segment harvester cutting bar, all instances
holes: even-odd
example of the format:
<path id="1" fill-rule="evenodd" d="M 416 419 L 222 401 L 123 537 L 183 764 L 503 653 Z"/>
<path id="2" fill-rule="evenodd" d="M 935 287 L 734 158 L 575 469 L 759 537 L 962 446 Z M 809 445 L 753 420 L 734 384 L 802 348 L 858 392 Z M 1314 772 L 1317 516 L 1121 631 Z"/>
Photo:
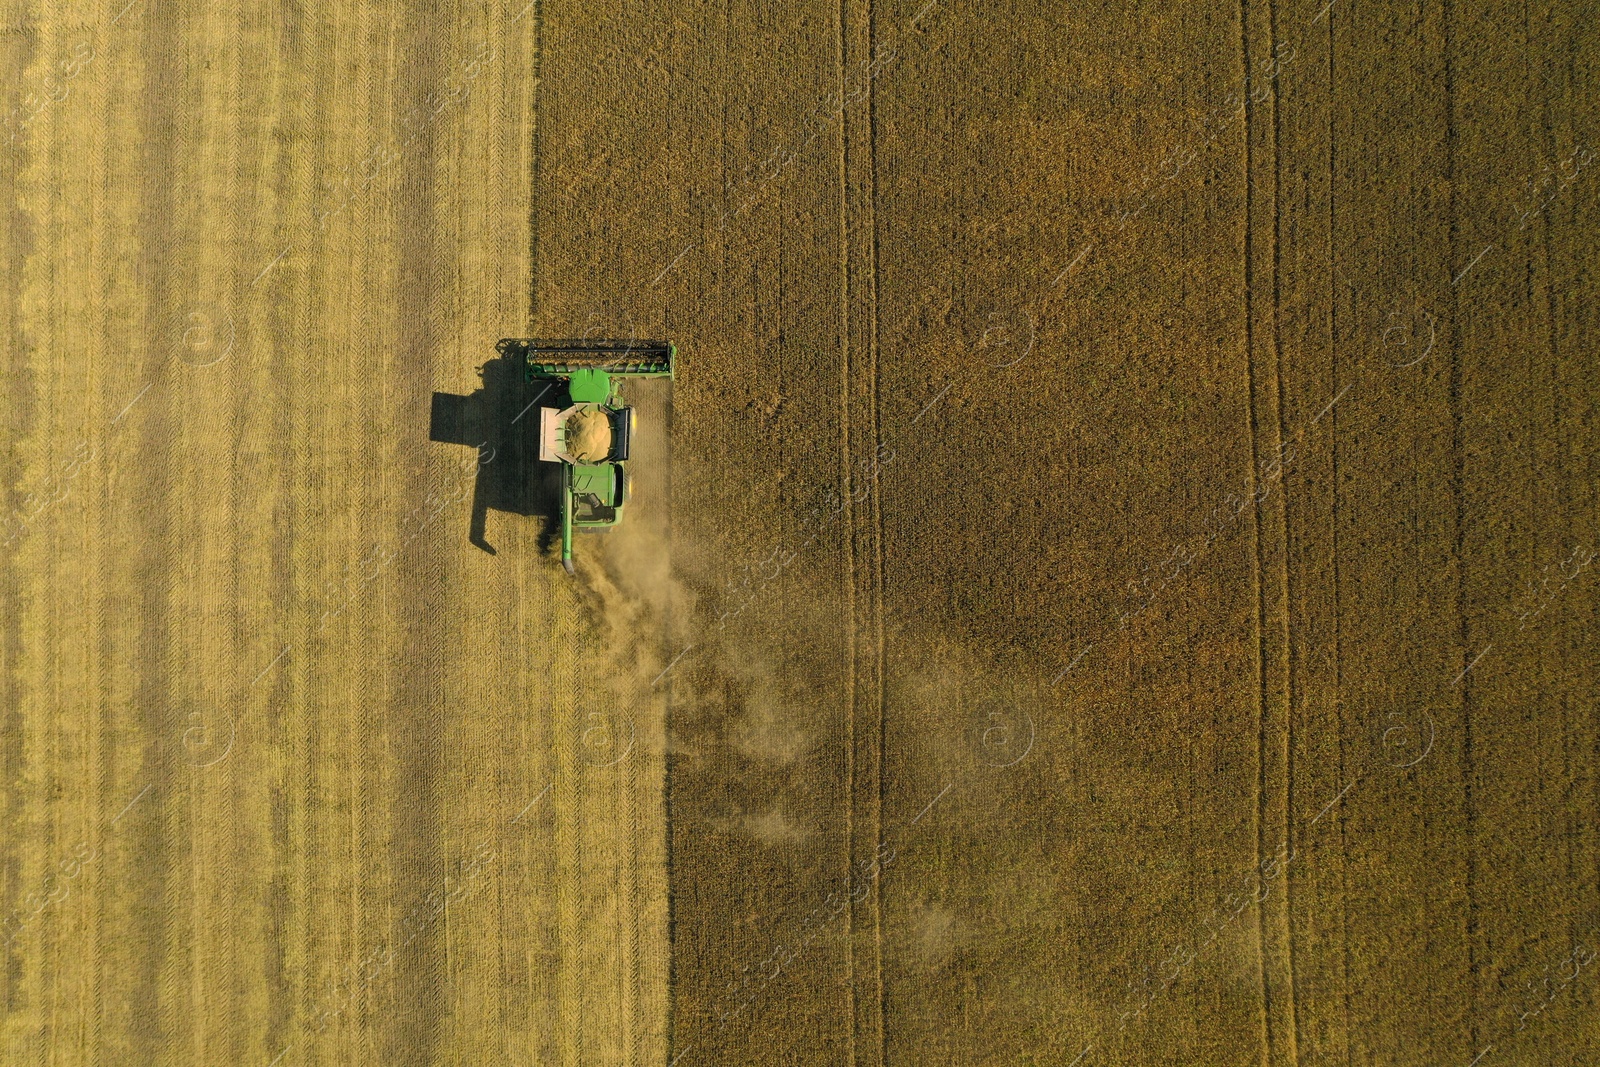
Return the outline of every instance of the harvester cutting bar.
<path id="1" fill-rule="evenodd" d="M 676 349 L 668 342 L 631 340 L 597 341 L 585 339 L 551 340 L 508 338 L 500 341 L 497 347 L 503 354 L 516 350 L 521 353 L 530 372 L 542 376 L 564 376 L 578 370 L 598 370 L 614 375 L 637 377 L 673 377 Z"/>

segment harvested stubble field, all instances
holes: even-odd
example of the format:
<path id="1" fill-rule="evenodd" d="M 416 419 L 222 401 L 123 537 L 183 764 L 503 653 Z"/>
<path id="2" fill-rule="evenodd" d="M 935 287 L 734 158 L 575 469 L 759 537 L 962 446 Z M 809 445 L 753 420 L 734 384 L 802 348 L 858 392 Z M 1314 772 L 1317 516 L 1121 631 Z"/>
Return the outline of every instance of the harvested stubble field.
<path id="1" fill-rule="evenodd" d="M 4 506 L 0 571 L 1 1064 L 1538 1064 L 1600 1059 L 1600 768 L 1595 301 L 1597 24 L 1583 5 L 1181 4 L 859 3 L 204 4 L 194 0 L 6 5 L 3 10 Z M 633 511 L 617 533 L 580 539 L 575 580 L 551 556 L 545 478 L 529 463 L 522 400 L 496 338 L 587 335 L 672 338 L 681 354 L 677 383 L 642 386 Z"/>

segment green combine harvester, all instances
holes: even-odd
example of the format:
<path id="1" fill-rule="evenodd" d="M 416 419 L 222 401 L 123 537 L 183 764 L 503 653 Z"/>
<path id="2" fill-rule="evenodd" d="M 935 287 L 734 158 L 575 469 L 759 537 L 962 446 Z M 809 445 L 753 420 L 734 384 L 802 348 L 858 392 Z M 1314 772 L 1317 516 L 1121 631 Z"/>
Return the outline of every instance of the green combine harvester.
<path id="1" fill-rule="evenodd" d="M 534 399 L 550 398 L 561 406 L 539 408 L 538 459 L 561 464 L 561 562 L 571 574 L 573 530 L 605 530 L 618 524 L 629 493 L 624 463 L 628 458 L 635 425 L 633 408 L 626 406 L 618 389 L 621 378 L 673 378 L 675 366 L 675 345 L 658 341 L 502 339 L 496 348 L 504 355 L 521 354 L 530 386 L 545 382 L 545 391 Z"/>

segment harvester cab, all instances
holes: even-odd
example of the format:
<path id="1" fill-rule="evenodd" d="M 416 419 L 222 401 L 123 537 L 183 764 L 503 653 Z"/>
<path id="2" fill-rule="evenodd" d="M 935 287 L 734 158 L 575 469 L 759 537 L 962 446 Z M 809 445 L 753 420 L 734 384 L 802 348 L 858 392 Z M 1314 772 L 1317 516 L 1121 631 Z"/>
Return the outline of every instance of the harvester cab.
<path id="1" fill-rule="evenodd" d="M 620 391 L 621 378 L 673 378 L 676 346 L 664 341 L 630 341 L 504 339 L 497 346 L 502 354 L 521 352 L 529 385 L 545 385 L 535 400 L 551 406 L 540 406 L 538 425 L 538 459 L 561 464 L 560 514 L 562 564 L 572 573 L 573 530 L 606 530 L 620 522 L 629 491 L 625 463 L 629 457 L 635 425 L 634 409 L 626 405 Z"/>

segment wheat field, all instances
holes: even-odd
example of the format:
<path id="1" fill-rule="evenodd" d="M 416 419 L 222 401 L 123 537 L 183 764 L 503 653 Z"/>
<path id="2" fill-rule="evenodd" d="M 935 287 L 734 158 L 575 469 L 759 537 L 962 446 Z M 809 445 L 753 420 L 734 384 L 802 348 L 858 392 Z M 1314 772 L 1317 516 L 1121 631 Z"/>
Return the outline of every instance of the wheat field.
<path id="1" fill-rule="evenodd" d="M 1596 534 L 1595 24 L 1582 5 L 1189 4 L 577 2 L 205 5 L 191 0 L 6 5 L 0 19 L 4 525 L 0 527 L 0 1064 L 460 1064 L 1580 1065 L 1595 1058 L 1600 885 Z M 678 345 L 677 381 L 628 386 L 641 417 L 629 518 L 616 533 L 580 537 L 575 578 L 553 556 L 548 472 L 528 459 L 529 393 L 494 346 L 502 336 L 662 338 Z"/>

